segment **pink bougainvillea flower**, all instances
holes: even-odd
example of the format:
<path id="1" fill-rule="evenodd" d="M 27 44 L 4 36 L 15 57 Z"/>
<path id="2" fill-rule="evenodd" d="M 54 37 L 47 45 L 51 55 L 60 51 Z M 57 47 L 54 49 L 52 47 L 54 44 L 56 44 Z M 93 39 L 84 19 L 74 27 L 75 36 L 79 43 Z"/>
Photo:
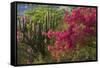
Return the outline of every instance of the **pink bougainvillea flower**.
<path id="1" fill-rule="evenodd" d="M 53 34 L 53 31 L 51 30 L 50 29 L 47 33 L 48 38 L 51 38 Z"/>
<path id="2" fill-rule="evenodd" d="M 54 44 L 57 46 L 59 46 L 60 45 L 60 41 L 58 41 L 56 40 Z"/>
<path id="3" fill-rule="evenodd" d="M 88 34 L 91 35 L 95 35 L 96 33 L 93 29 L 89 27 L 85 27 L 83 30 L 83 32 Z"/>
<path id="4" fill-rule="evenodd" d="M 52 51 L 53 47 L 50 45 L 48 45 L 48 51 Z"/>

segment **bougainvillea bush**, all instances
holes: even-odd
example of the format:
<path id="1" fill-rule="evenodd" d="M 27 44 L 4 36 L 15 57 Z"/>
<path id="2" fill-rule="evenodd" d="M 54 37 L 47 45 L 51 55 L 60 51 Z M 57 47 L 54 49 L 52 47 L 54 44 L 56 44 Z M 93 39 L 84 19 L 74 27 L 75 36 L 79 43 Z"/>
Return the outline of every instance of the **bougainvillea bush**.
<path id="1" fill-rule="evenodd" d="M 77 7 L 76 7 L 72 9 L 71 12 L 66 11 L 65 13 L 64 20 L 65 22 L 63 23 L 65 23 L 69 26 L 67 27 L 62 31 L 54 31 L 51 29 L 46 33 L 45 34 L 48 38 L 52 39 L 53 37 L 54 41 L 52 45 L 52 43 L 48 45 L 48 50 L 51 54 L 53 59 L 57 61 L 58 61 L 63 58 L 61 58 L 62 55 L 65 59 L 66 58 L 66 62 L 67 60 L 67 58 L 65 57 L 63 53 L 66 53 L 67 56 L 68 53 L 72 53 L 74 54 L 75 52 L 75 57 L 71 57 L 70 60 L 73 60 L 80 61 L 81 59 L 81 53 L 80 55 L 81 50 L 85 48 L 85 51 L 87 51 L 85 56 L 84 54 L 84 58 L 82 58 L 84 60 L 89 60 L 91 59 L 89 58 L 95 59 L 95 57 L 96 59 L 95 54 L 92 54 L 93 55 L 95 56 L 91 57 L 90 57 L 91 55 L 91 53 L 92 52 L 88 52 L 89 48 L 93 48 L 90 51 L 93 49 L 95 49 L 96 45 L 94 44 L 97 44 L 93 41 L 96 41 L 96 9 L 94 8 Z"/>
<path id="2" fill-rule="evenodd" d="M 26 5 L 28 4 L 24 5 L 20 4 L 18 10 L 18 15 L 17 36 L 18 47 L 17 45 L 18 50 L 17 55 L 19 65 L 20 64 L 31 64 L 52 63 L 63 62 L 82 61 L 96 60 L 96 39 L 97 18 L 96 18 L 97 13 L 96 13 L 97 11 L 95 7 L 80 7 L 60 6 L 40 5 L 32 5 L 34 4 Z M 22 7 L 24 7 L 23 10 L 22 9 L 21 11 Z M 20 8 L 21 6 L 21 10 Z"/>

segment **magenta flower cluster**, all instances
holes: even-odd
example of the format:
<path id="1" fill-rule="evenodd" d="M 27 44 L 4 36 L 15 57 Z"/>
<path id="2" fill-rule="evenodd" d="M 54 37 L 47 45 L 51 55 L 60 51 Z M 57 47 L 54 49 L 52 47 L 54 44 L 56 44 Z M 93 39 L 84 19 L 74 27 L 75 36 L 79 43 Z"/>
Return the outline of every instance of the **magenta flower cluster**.
<path id="1" fill-rule="evenodd" d="M 54 38 L 55 40 L 53 44 L 49 44 L 48 47 L 48 51 L 50 51 L 53 57 L 57 59 L 59 59 L 60 53 L 67 50 L 77 50 L 79 49 L 75 49 L 75 45 L 80 44 L 86 43 L 86 38 L 89 38 L 91 36 L 95 36 L 96 34 L 96 8 L 93 8 L 89 7 L 91 8 L 83 7 L 76 7 L 74 8 L 73 8 L 71 12 L 66 11 L 64 18 L 65 23 L 68 25 L 68 29 L 66 26 L 66 29 L 62 31 L 54 31 L 51 29 L 46 33 L 42 33 L 45 35 L 50 39 Z"/>

